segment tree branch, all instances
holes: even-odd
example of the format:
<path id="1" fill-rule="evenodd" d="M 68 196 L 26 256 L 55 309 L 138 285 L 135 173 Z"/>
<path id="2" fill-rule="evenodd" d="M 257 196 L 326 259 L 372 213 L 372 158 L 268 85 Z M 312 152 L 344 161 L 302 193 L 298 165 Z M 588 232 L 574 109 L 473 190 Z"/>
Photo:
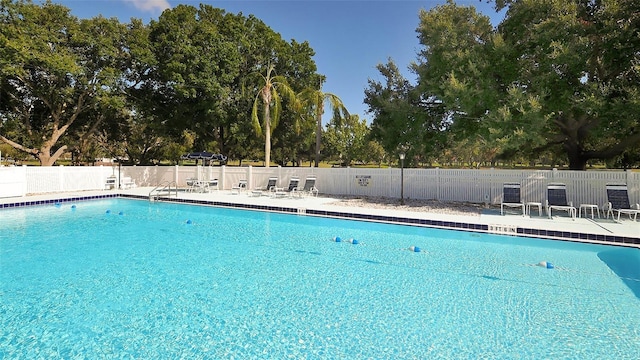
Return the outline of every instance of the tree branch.
<path id="1" fill-rule="evenodd" d="M 620 154 L 634 145 L 640 144 L 640 133 L 635 133 L 623 139 L 620 139 L 617 143 L 613 145 L 598 151 L 589 151 L 585 152 L 585 155 L 590 158 L 603 159 L 608 159 Z"/>
<path id="2" fill-rule="evenodd" d="M 0 134 L 0 140 L 1 140 L 16 149 L 25 152 L 35 155 L 37 155 L 39 151 L 37 149 L 29 148 L 28 148 L 9 139 Z"/>

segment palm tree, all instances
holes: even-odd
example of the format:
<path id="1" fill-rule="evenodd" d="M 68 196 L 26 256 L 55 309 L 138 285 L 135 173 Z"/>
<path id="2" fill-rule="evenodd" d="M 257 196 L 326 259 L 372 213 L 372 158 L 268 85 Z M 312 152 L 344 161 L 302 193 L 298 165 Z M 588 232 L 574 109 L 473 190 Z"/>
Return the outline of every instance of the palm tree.
<path id="1" fill-rule="evenodd" d="M 287 83 L 285 78 L 274 74 L 275 67 L 271 64 L 268 64 L 265 75 L 260 74 L 264 83 L 256 95 L 252 110 L 252 121 L 254 128 L 260 137 L 264 132 L 265 140 L 265 167 L 270 167 L 271 134 L 277 125 L 281 109 L 281 98 L 280 93 L 289 98 L 292 103 L 296 102 L 295 93 Z M 258 114 L 258 103 L 261 98 L 263 108 L 262 121 L 261 125 Z"/>
<path id="2" fill-rule="evenodd" d="M 316 126 L 316 139 L 315 162 L 315 167 L 319 166 L 322 135 L 322 117 L 324 113 L 324 106 L 326 101 L 330 105 L 334 113 L 334 117 L 338 119 L 349 116 L 349 113 L 342 101 L 337 95 L 330 93 L 326 93 L 321 90 L 322 85 L 320 83 L 320 89 L 314 89 L 308 88 L 303 91 L 300 96 L 312 109 L 315 116 Z"/>

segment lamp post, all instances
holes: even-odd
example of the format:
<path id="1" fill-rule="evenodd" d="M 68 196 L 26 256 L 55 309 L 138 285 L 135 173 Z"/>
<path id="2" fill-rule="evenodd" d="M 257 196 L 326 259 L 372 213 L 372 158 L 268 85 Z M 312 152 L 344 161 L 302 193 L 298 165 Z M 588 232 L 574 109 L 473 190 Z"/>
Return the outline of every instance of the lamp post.
<path id="1" fill-rule="evenodd" d="M 403 171 L 404 165 L 405 153 L 403 152 L 402 151 L 399 155 L 399 157 L 401 161 L 401 202 L 400 200 L 401 205 L 404 205 L 404 180 Z"/>
<path id="2" fill-rule="evenodd" d="M 121 160 L 118 156 L 117 160 L 118 162 L 118 189 L 122 189 L 121 186 Z"/>

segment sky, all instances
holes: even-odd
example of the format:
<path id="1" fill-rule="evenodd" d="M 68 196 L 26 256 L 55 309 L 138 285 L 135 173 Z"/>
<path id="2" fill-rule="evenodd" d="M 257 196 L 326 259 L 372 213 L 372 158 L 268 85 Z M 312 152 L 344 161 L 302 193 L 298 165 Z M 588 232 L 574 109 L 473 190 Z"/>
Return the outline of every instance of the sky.
<path id="1" fill-rule="evenodd" d="M 364 92 L 368 85 L 368 80 L 383 81 L 375 66 L 387 63 L 390 58 L 394 61 L 409 81 L 415 82 L 415 77 L 408 69 L 410 63 L 415 61 L 421 48 L 416 32 L 419 22 L 418 14 L 421 9 L 430 9 L 435 6 L 446 3 L 446 0 L 245 0 L 224 1 L 185 0 L 51 0 L 71 9 L 72 14 L 80 18 L 90 18 L 100 15 L 108 18 L 115 17 L 122 22 L 129 22 L 131 18 L 138 18 L 147 23 L 151 20 L 157 20 L 163 10 L 182 4 L 198 7 L 201 2 L 232 13 L 253 14 L 288 41 L 294 39 L 298 42 L 308 41 L 316 53 L 314 57 L 318 72 L 327 77 L 322 90 L 339 96 L 351 114 L 356 114 L 370 123 L 372 119 L 364 102 Z M 495 26 L 502 17 L 493 10 L 492 5 L 480 0 L 457 0 L 458 5 L 470 5 L 491 18 Z"/>

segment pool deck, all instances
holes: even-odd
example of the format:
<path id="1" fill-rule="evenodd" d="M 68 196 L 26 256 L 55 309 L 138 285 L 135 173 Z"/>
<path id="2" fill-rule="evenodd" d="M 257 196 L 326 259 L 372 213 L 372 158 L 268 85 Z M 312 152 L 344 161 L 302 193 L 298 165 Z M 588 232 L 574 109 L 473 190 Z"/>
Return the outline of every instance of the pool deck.
<path id="1" fill-rule="evenodd" d="M 275 198 L 267 196 L 251 196 L 250 190 L 234 194 L 228 190 L 214 191 L 206 193 L 178 192 L 178 196 L 172 196 L 171 201 L 217 206 L 265 211 L 272 211 L 311 216 L 321 216 L 394 223 L 417 226 L 423 226 L 459 230 L 575 241 L 621 245 L 640 248 L 640 219 L 634 222 L 623 215 L 619 223 L 611 219 L 583 217 L 574 220 L 565 216 L 554 216 L 551 220 L 546 216 L 523 216 L 515 214 L 501 215 L 493 209 L 488 209 L 477 215 L 458 215 L 400 210 L 359 207 L 352 207 L 333 205 L 338 199 L 324 196 L 296 198 Z M 70 193 L 55 193 L 20 197 L 0 198 L 0 207 L 7 207 L 33 205 L 43 201 L 60 201 L 64 202 L 104 197 L 118 196 L 131 198 L 148 199 L 149 193 L 153 188 L 146 187 L 124 190 L 86 191 Z"/>

